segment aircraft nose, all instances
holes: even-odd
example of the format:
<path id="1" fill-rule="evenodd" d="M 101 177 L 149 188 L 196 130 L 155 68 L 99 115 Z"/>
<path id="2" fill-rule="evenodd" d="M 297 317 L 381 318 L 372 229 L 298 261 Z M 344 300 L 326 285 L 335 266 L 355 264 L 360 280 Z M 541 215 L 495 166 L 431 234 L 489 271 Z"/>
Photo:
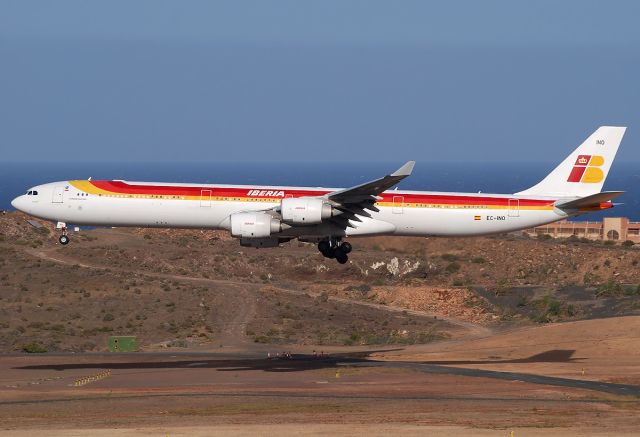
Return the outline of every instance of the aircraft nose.
<path id="1" fill-rule="evenodd" d="M 23 201 L 23 196 L 19 196 L 14 199 L 11 202 L 12 207 L 16 209 L 21 211 L 23 209 L 21 208 Z"/>

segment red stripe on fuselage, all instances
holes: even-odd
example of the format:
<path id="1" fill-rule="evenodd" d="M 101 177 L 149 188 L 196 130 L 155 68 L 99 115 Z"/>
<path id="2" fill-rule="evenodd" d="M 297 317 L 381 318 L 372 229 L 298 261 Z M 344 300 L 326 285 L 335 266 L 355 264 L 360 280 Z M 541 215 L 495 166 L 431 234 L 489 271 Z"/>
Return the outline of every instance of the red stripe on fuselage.
<path id="1" fill-rule="evenodd" d="M 283 196 L 265 195 L 248 195 L 249 192 L 258 191 L 275 193 L 282 192 L 287 197 L 321 196 L 331 192 L 326 190 L 286 189 L 274 187 L 249 188 L 191 186 L 176 186 L 131 184 L 121 181 L 92 181 L 93 185 L 100 189 L 118 194 L 124 194 L 178 196 L 200 196 L 203 190 L 211 190 L 213 195 L 217 197 L 252 198 L 283 198 Z M 395 197 L 402 196 L 404 203 L 475 205 L 482 205 L 509 206 L 509 197 L 473 196 L 442 194 L 386 192 L 381 195 L 383 202 L 393 202 Z M 520 199 L 519 203 L 520 207 L 533 206 L 553 206 L 554 200 Z"/>
<path id="2" fill-rule="evenodd" d="M 92 181 L 92 184 L 98 188 L 118 194 L 162 195 L 197 196 L 201 195 L 202 190 L 212 190 L 214 196 L 251 198 L 252 197 L 270 197 L 268 196 L 248 196 L 247 193 L 254 190 L 276 192 L 283 191 L 287 195 L 293 195 L 293 197 L 308 196 L 321 196 L 329 191 L 307 190 L 285 190 L 273 188 L 239 188 L 229 187 L 183 186 L 147 185 L 130 184 L 120 181 Z"/>

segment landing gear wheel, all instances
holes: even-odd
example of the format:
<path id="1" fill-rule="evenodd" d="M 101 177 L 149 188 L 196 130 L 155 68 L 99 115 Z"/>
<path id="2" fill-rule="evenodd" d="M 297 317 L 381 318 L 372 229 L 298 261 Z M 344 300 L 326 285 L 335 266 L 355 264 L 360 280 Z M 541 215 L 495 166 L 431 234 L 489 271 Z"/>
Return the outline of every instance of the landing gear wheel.
<path id="1" fill-rule="evenodd" d="M 331 259 L 336 258 L 337 254 L 337 250 L 333 248 L 329 248 L 327 251 L 323 252 L 322 253 L 324 257 Z"/>
<path id="2" fill-rule="evenodd" d="M 329 241 L 320 241 L 318 244 L 318 250 L 322 253 L 328 252 L 330 250 L 330 246 L 328 242 Z"/>
<path id="3" fill-rule="evenodd" d="M 345 264 L 348 260 L 348 258 L 347 254 L 340 250 L 337 250 L 335 254 L 335 258 L 337 262 L 341 264 Z"/>
<path id="4" fill-rule="evenodd" d="M 352 250 L 352 246 L 351 244 L 347 242 L 343 242 L 340 246 L 340 250 L 346 254 L 350 253 Z"/>
<path id="5" fill-rule="evenodd" d="M 318 249 L 322 254 L 324 257 L 329 258 L 335 258 L 336 254 L 336 248 L 334 244 L 333 247 L 329 241 L 320 241 L 318 244 Z"/>
<path id="6" fill-rule="evenodd" d="M 66 235 L 61 235 L 59 238 L 59 243 L 63 245 L 64 245 L 68 244 L 70 240 L 68 236 Z"/>

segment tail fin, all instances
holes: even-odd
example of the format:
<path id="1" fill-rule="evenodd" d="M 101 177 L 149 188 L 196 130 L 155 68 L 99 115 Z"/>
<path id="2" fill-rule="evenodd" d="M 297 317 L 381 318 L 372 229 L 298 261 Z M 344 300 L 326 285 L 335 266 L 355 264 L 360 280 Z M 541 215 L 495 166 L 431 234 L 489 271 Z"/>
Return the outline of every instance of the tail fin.
<path id="1" fill-rule="evenodd" d="M 625 131 L 626 127 L 603 126 L 599 128 L 559 165 L 554 170 L 535 186 L 515 194 L 522 195 L 538 195 L 568 197 L 582 197 L 600 193 Z"/>

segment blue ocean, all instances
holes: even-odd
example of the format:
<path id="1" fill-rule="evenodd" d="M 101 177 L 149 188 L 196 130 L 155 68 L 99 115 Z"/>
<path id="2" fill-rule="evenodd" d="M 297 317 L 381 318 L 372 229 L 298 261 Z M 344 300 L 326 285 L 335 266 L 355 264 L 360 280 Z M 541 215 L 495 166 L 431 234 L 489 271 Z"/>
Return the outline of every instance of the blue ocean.
<path id="1" fill-rule="evenodd" d="M 230 162 L 124 163 L 71 162 L 67 163 L 0 163 L 0 209 L 11 210 L 10 201 L 33 185 L 60 180 L 77 179 L 119 179 L 141 181 L 239 184 L 348 187 L 379 177 L 396 169 L 403 162 L 391 163 L 369 162 L 303 162 L 299 163 L 267 162 Z M 499 193 L 513 193 L 534 185 L 556 166 L 551 163 L 440 163 L 418 162 L 412 176 L 401 182 L 400 188 L 412 190 Z M 599 220 L 605 216 L 625 216 L 634 221 L 640 221 L 640 163 L 630 163 L 616 162 L 610 171 L 604 189 L 627 191 L 615 201 L 624 203 L 610 210 L 581 216 L 580 220 Z"/>

